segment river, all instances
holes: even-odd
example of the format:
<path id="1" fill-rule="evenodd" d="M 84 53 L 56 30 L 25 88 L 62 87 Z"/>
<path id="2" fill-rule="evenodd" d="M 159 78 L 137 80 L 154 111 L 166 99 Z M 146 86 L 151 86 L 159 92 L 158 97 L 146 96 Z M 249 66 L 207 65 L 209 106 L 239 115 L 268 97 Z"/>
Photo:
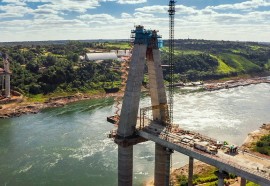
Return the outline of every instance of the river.
<path id="1" fill-rule="evenodd" d="M 43 185 L 48 185 L 52 186 L 61 185 L 71 185 L 112 186 L 117 185 L 117 147 L 111 140 L 106 138 L 106 133 L 114 127 L 106 121 L 106 117 L 113 114 L 114 110 L 114 103 L 113 99 L 99 99 L 79 102 L 67 105 L 61 108 L 46 109 L 37 114 L 25 115 L 18 118 L 4 119 L 0 119 L 0 185 L 20 186 Z M 185 129 L 197 131 L 220 140 L 226 140 L 238 145 L 241 145 L 248 133 L 259 128 L 263 123 L 270 122 L 270 84 L 260 84 L 209 92 L 204 92 L 184 93 L 179 90 L 176 91 L 174 99 L 174 122 L 179 124 Z M 151 141 L 134 146 L 134 185 L 142 185 L 145 181 L 153 176 L 154 158 L 154 145 Z M 187 163 L 187 157 L 176 152 L 173 155 L 173 166 L 178 167 Z M 146 106 L 150 105 L 150 98 L 144 95 L 141 100 L 141 105 Z"/>

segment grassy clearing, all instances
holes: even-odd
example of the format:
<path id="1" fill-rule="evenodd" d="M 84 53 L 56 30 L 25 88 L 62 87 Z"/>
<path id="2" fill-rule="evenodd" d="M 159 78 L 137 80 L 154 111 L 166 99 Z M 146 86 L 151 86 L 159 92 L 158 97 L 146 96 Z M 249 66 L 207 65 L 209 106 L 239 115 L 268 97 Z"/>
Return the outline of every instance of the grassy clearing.
<path id="1" fill-rule="evenodd" d="M 270 59 L 268 59 L 268 63 L 266 65 L 265 63 L 265 68 L 269 70 L 270 70 Z"/>
<path id="2" fill-rule="evenodd" d="M 258 186 L 260 185 L 249 181 L 248 181 L 246 185 L 247 186 Z"/>
<path id="3" fill-rule="evenodd" d="M 27 102 L 33 102 L 42 103 L 49 99 L 50 98 L 58 97 L 62 97 L 74 95 L 80 93 L 85 94 L 83 95 L 91 96 L 100 95 L 104 93 L 105 93 L 104 89 L 99 89 L 101 90 L 87 90 L 83 92 L 73 92 L 59 91 L 44 95 L 42 94 L 32 95 L 28 95 L 27 98 Z"/>
<path id="4" fill-rule="evenodd" d="M 29 95 L 27 99 L 28 102 L 36 102 L 41 103 L 45 102 L 48 98 L 48 97 L 42 94 L 39 94 L 35 95 Z"/>
<path id="5" fill-rule="evenodd" d="M 191 54 L 196 55 L 204 53 L 202 51 L 192 50 L 183 50 L 175 49 L 174 51 L 175 55 L 186 55 Z M 164 52 L 169 52 L 169 48 L 168 47 L 164 47 L 160 50 Z"/>
<path id="6" fill-rule="evenodd" d="M 233 54 L 224 53 L 219 56 L 222 60 L 223 61 L 229 66 L 235 69 L 239 72 L 250 72 L 256 70 L 258 70 L 260 68 L 259 66 L 255 64 L 243 57 L 239 55 Z"/>
<path id="7" fill-rule="evenodd" d="M 221 74 L 228 74 L 235 71 L 235 69 L 229 66 L 221 59 L 216 56 L 212 55 L 210 56 L 218 60 L 219 65 L 217 69 L 217 72 Z"/>
<path id="8" fill-rule="evenodd" d="M 218 178 L 215 174 L 215 173 L 217 170 L 217 168 L 211 166 L 207 166 L 198 176 L 198 174 L 194 174 L 193 179 L 193 185 L 203 184 L 208 185 L 215 185 L 215 184 L 218 179 Z M 177 181 L 176 185 L 178 186 L 187 185 L 188 181 L 187 176 L 183 175 L 178 175 L 177 177 Z"/>
<path id="9" fill-rule="evenodd" d="M 106 43 L 106 45 L 105 46 L 112 49 L 122 49 L 120 50 L 130 49 L 131 47 L 130 43 L 126 42 L 122 42 L 120 43 Z"/>
<path id="10" fill-rule="evenodd" d="M 255 46 L 253 45 L 249 47 L 253 50 L 258 50 L 262 48 L 261 46 Z"/>
<path id="11" fill-rule="evenodd" d="M 231 49 L 230 51 L 235 54 L 239 54 L 243 53 L 243 51 L 239 49 Z"/>

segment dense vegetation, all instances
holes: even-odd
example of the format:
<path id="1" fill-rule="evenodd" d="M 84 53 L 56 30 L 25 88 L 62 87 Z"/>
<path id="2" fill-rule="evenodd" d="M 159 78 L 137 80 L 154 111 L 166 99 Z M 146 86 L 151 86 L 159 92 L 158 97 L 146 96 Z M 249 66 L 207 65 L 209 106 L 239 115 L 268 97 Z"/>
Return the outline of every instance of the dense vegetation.
<path id="1" fill-rule="evenodd" d="M 50 44 L 46 41 L 43 45 L 42 42 L 20 43 L 5 43 L 0 44 L 0 51 L 9 53 L 12 73 L 11 84 L 13 89 L 29 95 L 44 94 L 59 92 L 74 92 L 81 91 L 85 92 L 95 90 L 101 90 L 105 87 L 116 86 L 120 85 L 121 78 L 121 74 L 119 70 L 120 62 L 108 60 L 101 63 L 93 62 L 88 62 L 80 60 L 80 56 L 84 56 L 86 52 L 93 50 L 108 51 L 112 49 L 126 49 L 130 48 L 129 42 L 85 42 L 73 41 L 72 42 L 54 43 Z M 262 73 L 270 70 L 270 45 L 254 43 L 215 41 L 193 40 L 176 40 L 175 61 L 175 80 L 190 81 L 216 79 L 246 74 Z M 168 47 L 162 48 L 162 59 L 163 63 L 168 64 Z M 165 79 L 168 79 L 168 69 L 165 69 Z M 0 67 L 2 67 L 2 62 L 0 58 Z"/>
<path id="2" fill-rule="evenodd" d="M 270 155 L 270 134 L 268 135 L 266 135 L 261 138 L 256 144 L 255 150 L 260 153 L 267 155 Z"/>
<path id="3" fill-rule="evenodd" d="M 91 49 L 103 49 L 105 44 L 91 43 L 70 42 L 66 44 L 54 45 L 23 46 L 19 45 L 0 48 L 0 51 L 8 52 L 12 73 L 11 84 L 12 88 L 25 94 L 45 94 L 53 92 L 63 92 L 61 91 L 71 92 L 95 90 L 101 89 L 109 83 L 120 79 L 120 73 L 110 70 L 113 65 L 113 61 L 108 60 L 101 63 L 99 63 L 80 61 L 79 55 L 84 56 L 86 52 Z M 0 62 L 0 66 L 2 66 L 1 61 Z"/>
<path id="4" fill-rule="evenodd" d="M 194 40 L 177 40 L 175 46 L 175 73 L 180 75 L 182 81 L 188 80 L 192 81 L 201 80 L 217 79 L 221 78 L 241 75 L 246 74 L 256 74 L 264 72 L 270 70 L 270 45 L 262 44 L 251 42 L 244 43 L 244 42 L 216 41 Z M 163 55 L 163 61 L 168 64 L 167 57 L 168 48 L 164 47 L 163 51 L 165 55 Z"/>
<path id="5" fill-rule="evenodd" d="M 218 178 L 217 173 L 218 175 L 218 169 L 214 167 L 205 167 L 205 168 L 201 174 L 194 174 L 193 177 L 193 185 L 198 185 L 202 184 L 206 186 L 214 186 L 218 185 Z M 183 186 L 187 186 L 188 184 L 188 180 L 187 176 L 183 175 L 178 175 L 177 178 L 177 182 L 175 185 Z M 226 186 L 227 185 L 229 184 L 226 184 L 231 182 L 227 179 L 236 179 L 234 178 L 238 177 L 233 174 L 229 174 L 227 175 L 226 176 L 226 180 L 224 180 Z"/>

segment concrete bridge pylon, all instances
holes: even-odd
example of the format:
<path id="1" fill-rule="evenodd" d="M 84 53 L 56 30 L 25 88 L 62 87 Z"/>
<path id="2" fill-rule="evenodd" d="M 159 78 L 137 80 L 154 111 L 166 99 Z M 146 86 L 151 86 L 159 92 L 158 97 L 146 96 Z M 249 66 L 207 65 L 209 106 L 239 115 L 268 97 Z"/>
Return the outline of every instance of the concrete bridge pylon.
<path id="1" fill-rule="evenodd" d="M 145 66 L 147 63 L 149 80 L 151 103 L 152 106 L 157 106 L 157 109 L 153 109 L 153 119 L 160 121 L 160 123 L 165 123 L 169 120 L 167 101 L 161 64 L 159 47 L 161 46 L 161 42 L 160 37 L 155 30 L 147 30 L 142 26 L 138 25 L 132 32 L 132 36 L 134 39 L 134 44 L 125 91 L 124 94 L 120 118 L 115 141 L 118 145 L 118 186 L 131 186 L 133 177 L 133 147 L 138 141 L 135 133 L 141 90 L 142 82 L 143 80 Z M 171 153 L 168 149 L 158 144 L 155 144 L 155 186 L 160 186 L 169 185 Z"/>

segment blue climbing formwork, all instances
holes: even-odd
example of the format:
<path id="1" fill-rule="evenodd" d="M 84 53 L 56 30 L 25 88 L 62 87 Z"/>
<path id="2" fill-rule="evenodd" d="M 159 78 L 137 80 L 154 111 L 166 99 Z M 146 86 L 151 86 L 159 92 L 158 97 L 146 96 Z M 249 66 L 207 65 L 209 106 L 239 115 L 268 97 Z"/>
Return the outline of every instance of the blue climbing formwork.
<path id="1" fill-rule="evenodd" d="M 146 44 L 148 48 L 162 48 L 163 46 L 163 41 L 161 35 L 158 35 L 157 32 L 159 31 L 155 30 L 148 30 L 144 29 L 144 27 L 140 25 L 139 25 L 135 27 L 137 28 L 136 29 L 131 31 L 131 38 L 135 38 L 134 39 L 133 43 L 136 44 Z"/>

